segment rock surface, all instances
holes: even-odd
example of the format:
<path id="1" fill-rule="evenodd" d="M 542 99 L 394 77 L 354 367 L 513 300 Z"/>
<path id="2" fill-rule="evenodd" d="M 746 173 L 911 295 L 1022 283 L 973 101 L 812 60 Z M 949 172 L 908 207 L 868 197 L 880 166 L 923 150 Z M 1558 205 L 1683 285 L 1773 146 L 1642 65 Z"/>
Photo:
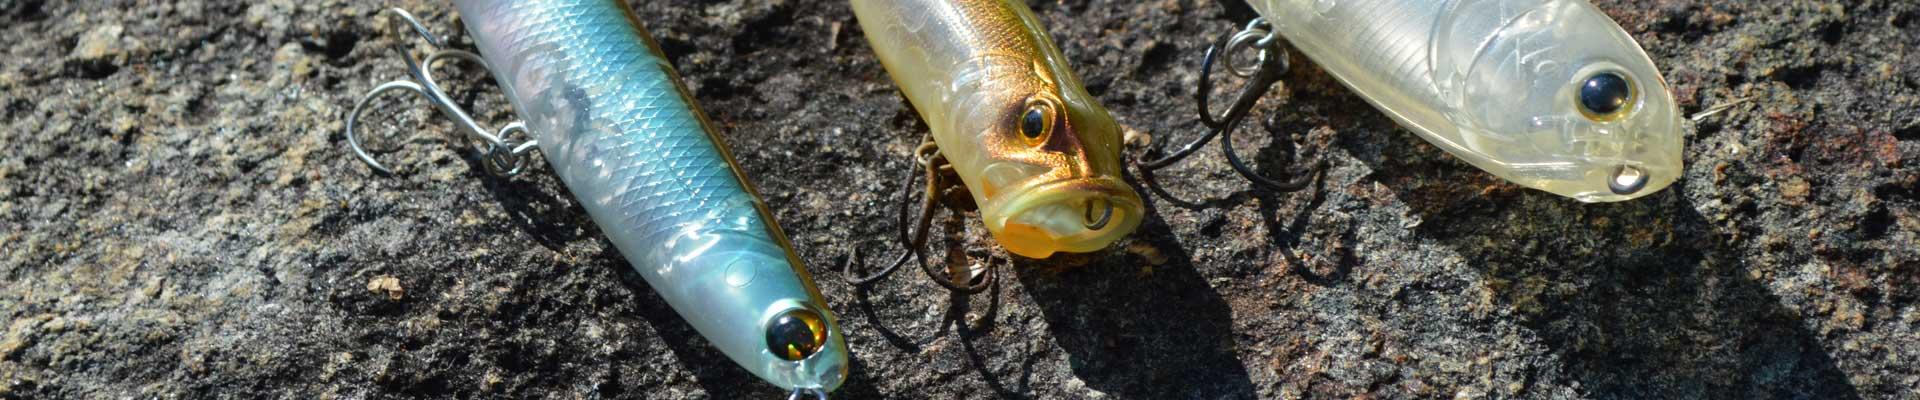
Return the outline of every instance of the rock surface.
<path id="1" fill-rule="evenodd" d="M 910 272 L 863 291 L 842 284 L 834 268 L 849 250 L 887 251 L 897 174 L 923 130 L 873 58 L 844 1 L 674 1 L 635 4 L 813 267 L 858 357 L 844 397 L 949 398 L 1916 398 L 1920 389 L 1920 59 L 1920 5 L 1910 1 L 1806 1 L 1598 0 L 1660 64 L 1686 114 L 1745 100 L 1688 126 L 1687 175 L 1671 189 L 1635 202 L 1587 205 L 1503 183 L 1404 132 L 1305 59 L 1256 110 L 1259 123 L 1238 138 L 1269 174 L 1285 173 L 1287 137 L 1325 156 L 1330 168 L 1312 191 L 1280 195 L 1249 192 L 1214 149 L 1158 178 L 1195 207 L 1153 198 L 1153 219 L 1110 252 L 1044 261 L 1007 259 L 968 215 L 943 214 L 935 238 L 945 262 L 995 264 L 1006 277 L 987 294 L 955 298 Z M 637 278 L 545 168 L 512 180 L 488 177 L 473 156 L 445 141 L 450 126 L 418 101 L 376 101 L 391 136 L 379 154 L 401 172 L 379 177 L 345 151 L 341 123 L 354 100 L 379 82 L 404 76 L 392 48 L 422 45 L 377 14 L 383 3 L 318 0 L 129 2 L 0 0 L 0 265 L 0 398 L 774 398 L 784 395 L 726 361 Z M 1108 1 L 1060 0 L 1033 4 L 1091 89 L 1134 132 L 1132 142 L 1163 146 L 1197 134 L 1191 99 L 1199 51 L 1251 15 L 1244 6 L 1192 0 Z M 448 66 L 463 95 L 486 122 L 510 119 L 484 74 Z M 458 32 L 457 18 L 445 2 L 397 0 L 440 33 Z"/>

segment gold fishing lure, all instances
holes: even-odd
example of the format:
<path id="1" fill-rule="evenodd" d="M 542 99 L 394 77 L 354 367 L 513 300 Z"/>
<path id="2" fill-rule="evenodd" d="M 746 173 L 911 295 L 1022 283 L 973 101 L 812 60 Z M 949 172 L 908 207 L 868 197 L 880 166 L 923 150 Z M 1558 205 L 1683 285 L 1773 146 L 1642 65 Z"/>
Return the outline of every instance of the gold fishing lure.
<path id="1" fill-rule="evenodd" d="M 1065 65 L 1065 57 L 1050 40 L 1032 12 L 1021 2 L 1006 0 L 852 0 L 855 15 L 880 60 L 931 129 L 932 140 L 971 193 L 991 234 L 1012 254 L 1041 259 L 1059 252 L 1089 252 L 1099 250 L 1134 230 L 1144 217 L 1140 197 L 1121 178 L 1119 126 Z"/>

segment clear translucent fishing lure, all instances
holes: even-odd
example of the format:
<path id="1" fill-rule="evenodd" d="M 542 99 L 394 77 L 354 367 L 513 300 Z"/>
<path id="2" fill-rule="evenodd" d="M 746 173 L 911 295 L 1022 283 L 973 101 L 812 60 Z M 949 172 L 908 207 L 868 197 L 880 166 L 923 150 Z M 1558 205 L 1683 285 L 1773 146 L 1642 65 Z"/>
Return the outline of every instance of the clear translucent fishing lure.
<path id="1" fill-rule="evenodd" d="M 1622 201 L 1654 193 L 1674 182 L 1683 173 L 1681 116 L 1663 78 L 1641 47 L 1618 25 L 1586 0 L 1249 0 L 1266 25 L 1376 107 L 1428 141 L 1489 172 L 1522 185 L 1588 202 Z"/>
<path id="2" fill-rule="evenodd" d="M 489 169 L 504 176 L 520 172 L 531 149 L 541 149 L 553 169 L 635 270 L 691 325 L 732 360 L 758 376 L 799 396 L 809 394 L 823 398 L 847 377 L 848 354 L 841 331 L 801 261 L 705 116 L 627 5 L 617 0 L 460 0 L 455 2 L 480 53 L 444 49 L 423 60 L 407 59 L 414 81 L 391 82 L 375 89 L 368 99 L 390 90 L 408 91 L 423 95 L 452 119 L 470 140 L 477 141 Z M 484 63 L 524 121 L 490 134 L 456 106 L 431 78 L 427 68 L 445 57 Z M 368 100 L 362 100 L 348 120 L 347 136 L 356 154 L 379 170 L 387 170 L 362 149 L 354 132 L 355 121 Z M 437 46 L 442 44 L 402 10 L 393 10 Z M 518 142 L 507 138 L 529 133 L 536 141 Z"/>
<path id="3" fill-rule="evenodd" d="M 979 206 L 986 227 L 1010 253 L 1040 259 L 1060 252 L 1089 252 L 1101 249 L 1134 230 L 1144 217 L 1139 197 L 1121 178 L 1119 125 L 1066 67 L 1065 59 L 1024 3 L 1010 0 L 852 0 L 855 15 L 880 60 L 931 129 L 938 157 L 948 160 Z"/>

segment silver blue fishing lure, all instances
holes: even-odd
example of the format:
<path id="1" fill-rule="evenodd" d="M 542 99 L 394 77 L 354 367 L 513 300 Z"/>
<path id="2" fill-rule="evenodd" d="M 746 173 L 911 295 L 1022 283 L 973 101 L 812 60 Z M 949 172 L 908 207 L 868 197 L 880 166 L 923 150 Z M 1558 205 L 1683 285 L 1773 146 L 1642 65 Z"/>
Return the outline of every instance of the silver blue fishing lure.
<path id="1" fill-rule="evenodd" d="M 686 320 L 733 361 L 765 380 L 799 395 L 823 397 L 847 377 L 848 355 L 841 332 L 802 262 L 708 120 L 628 6 L 615 0 L 559 0 L 537 1 L 462 0 L 455 2 L 480 54 L 443 49 L 424 59 L 407 58 L 413 80 L 382 84 L 358 104 L 348 119 L 347 137 L 354 153 L 377 170 L 388 171 L 365 151 L 355 133 L 355 122 L 368 100 L 388 91 L 409 91 L 422 95 L 447 115 L 478 148 L 488 169 L 501 176 L 521 173 L 532 150 L 539 149 L 560 178 L 641 276 Z M 428 73 L 428 68 L 441 59 L 458 59 L 485 64 L 523 120 L 490 133 L 454 104 Z M 443 44 L 403 10 L 392 10 L 438 47 Z M 531 135 L 531 142 L 512 139 Z"/>

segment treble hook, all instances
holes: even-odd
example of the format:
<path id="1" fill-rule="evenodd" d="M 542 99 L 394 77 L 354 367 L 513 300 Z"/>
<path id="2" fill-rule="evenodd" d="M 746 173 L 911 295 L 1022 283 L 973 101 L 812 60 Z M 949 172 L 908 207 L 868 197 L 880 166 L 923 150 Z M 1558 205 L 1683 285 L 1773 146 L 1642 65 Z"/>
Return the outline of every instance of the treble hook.
<path id="1" fill-rule="evenodd" d="M 967 294 L 980 293 L 992 285 L 997 277 L 991 264 L 983 272 L 977 284 L 965 284 L 956 279 L 939 278 L 936 272 L 929 268 L 924 250 L 929 240 L 930 225 L 936 210 L 939 193 L 946 187 L 943 172 L 952 169 L 929 135 L 924 137 L 921 145 L 914 152 L 915 163 L 925 171 L 926 190 L 922 192 L 921 212 L 916 224 L 918 230 L 910 229 L 907 220 L 908 208 L 911 202 L 910 188 L 916 171 L 910 167 L 903 178 L 900 200 L 897 204 L 896 239 L 904 245 L 905 252 L 880 271 L 870 275 L 854 277 L 851 272 L 858 265 L 863 265 L 857 247 L 851 250 L 841 269 L 843 280 L 852 285 L 865 286 L 886 277 L 910 260 L 916 260 L 920 270 L 931 280 L 950 291 Z"/>
<path id="2" fill-rule="evenodd" d="M 1311 172 L 1289 181 L 1278 181 L 1258 174 L 1243 162 L 1236 150 L 1231 137 L 1233 132 L 1259 100 L 1290 68 L 1286 51 L 1278 45 L 1277 34 L 1266 28 L 1264 19 L 1256 18 L 1239 31 L 1209 46 L 1202 61 L 1199 84 L 1195 96 L 1201 123 L 1210 129 L 1207 133 L 1176 151 L 1161 158 L 1136 164 L 1145 172 L 1142 178 L 1160 194 L 1166 195 L 1152 179 L 1152 172 L 1172 165 L 1190 156 L 1216 137 L 1220 137 L 1224 153 L 1230 166 L 1238 173 L 1259 187 L 1276 192 L 1290 192 L 1305 189 L 1320 170 L 1318 162 Z M 1225 115 L 1217 118 L 1210 110 L 1210 97 L 1212 88 L 1211 71 L 1216 59 L 1222 59 L 1231 73 L 1251 80 L 1238 96 Z M 1234 54 L 1245 49 L 1258 49 L 1258 59 L 1254 65 L 1243 67 L 1233 61 Z"/>
<path id="3" fill-rule="evenodd" d="M 351 150 L 359 159 L 378 171 L 391 175 L 393 171 L 375 159 L 363 146 L 356 133 L 357 122 L 366 105 L 381 94 L 391 91 L 410 91 L 423 97 L 446 117 L 456 122 L 456 130 L 464 134 L 465 138 L 484 143 L 475 146 L 489 172 L 501 176 L 515 176 L 527 166 L 528 154 L 539 146 L 535 140 L 518 141 L 510 138 L 516 133 L 525 136 L 529 134 L 524 122 L 511 122 L 495 132 L 490 132 L 473 119 L 468 112 L 459 107 L 432 76 L 432 66 L 443 58 L 467 61 L 489 67 L 485 61 L 475 53 L 459 50 L 436 50 L 424 59 L 415 58 L 403 48 L 395 48 L 407 65 L 407 71 L 412 80 L 395 80 L 378 85 L 357 102 L 346 121 L 345 135 Z M 427 41 L 432 48 L 446 47 L 444 40 L 434 35 L 410 13 L 397 7 L 383 10 L 398 15 L 401 20 Z"/>

